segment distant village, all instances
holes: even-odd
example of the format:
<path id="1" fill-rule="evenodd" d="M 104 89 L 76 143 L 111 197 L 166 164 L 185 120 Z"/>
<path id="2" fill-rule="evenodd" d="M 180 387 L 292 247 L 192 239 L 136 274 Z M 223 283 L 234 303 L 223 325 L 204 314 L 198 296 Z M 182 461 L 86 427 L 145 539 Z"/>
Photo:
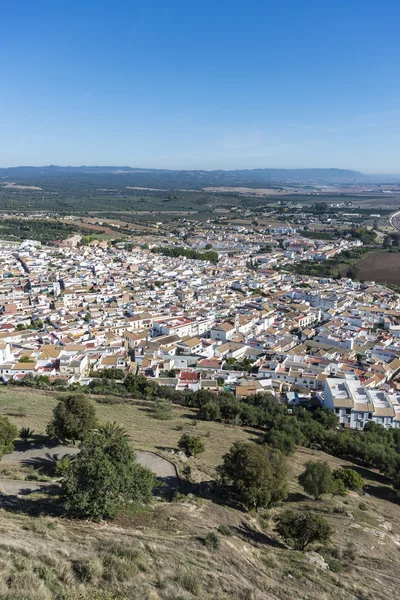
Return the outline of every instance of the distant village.
<path id="1" fill-rule="evenodd" d="M 52 247 L 43 246 L 37 241 L 3 242 L 2 248 L 0 295 L 0 376 L 4 385 L 23 382 L 24 378 L 43 376 L 72 385 L 87 386 L 103 369 L 120 369 L 126 374 L 140 375 L 177 390 L 232 391 L 238 400 L 254 394 L 268 392 L 290 407 L 300 404 L 323 405 L 335 411 L 342 427 L 361 429 L 370 421 L 389 427 L 400 427 L 400 296 L 384 286 L 369 282 L 360 283 L 345 277 L 340 279 L 318 278 L 297 275 L 294 268 L 289 274 L 284 268 L 302 260 L 325 261 L 339 253 L 363 244 L 360 240 L 342 239 L 328 241 L 309 239 L 291 226 L 273 227 L 263 233 L 241 225 L 228 232 L 205 226 L 188 235 L 183 222 L 179 235 L 171 236 L 170 247 L 186 247 L 200 252 L 210 247 L 218 254 L 218 263 L 152 253 L 160 241 L 144 245 L 122 242 L 111 245 L 106 241 L 93 240 L 87 245 L 79 245 L 80 236 L 74 236 Z M 268 252 L 259 252 L 267 246 Z"/>

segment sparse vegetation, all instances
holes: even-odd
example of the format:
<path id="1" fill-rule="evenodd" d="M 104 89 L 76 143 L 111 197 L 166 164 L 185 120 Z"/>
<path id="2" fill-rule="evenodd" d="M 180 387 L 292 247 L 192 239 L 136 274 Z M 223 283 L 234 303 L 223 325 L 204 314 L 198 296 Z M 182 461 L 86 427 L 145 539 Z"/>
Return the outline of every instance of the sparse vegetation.
<path id="1" fill-rule="evenodd" d="M 204 545 L 208 548 L 212 550 L 218 550 L 218 549 L 220 545 L 220 541 L 218 537 L 214 532 L 209 532 L 205 537 L 203 541 Z"/>
<path id="2" fill-rule="evenodd" d="M 221 524 L 218 528 L 219 533 L 226 536 L 232 536 L 233 534 L 233 532 L 231 528 L 230 527 L 223 524 Z"/>
<path id="3" fill-rule="evenodd" d="M 253 596 L 257 599 L 307 597 L 307 581 L 312 581 L 313 592 L 319 599 L 360 600 L 360 590 L 368 589 L 375 599 L 382 600 L 396 592 L 398 581 L 393 569 L 397 556 L 392 549 L 391 535 L 397 535 L 400 525 L 396 496 L 391 487 L 377 474 L 364 467 L 362 473 L 368 488 L 370 510 L 362 512 L 359 496 L 351 494 L 345 498 L 322 495 L 318 503 L 302 495 L 297 479 L 309 461 L 328 462 L 331 471 L 352 466 L 349 462 L 314 449 L 300 447 L 289 458 L 290 469 L 286 477 L 289 494 L 277 514 L 291 510 L 298 515 L 312 513 L 326 519 L 333 531 L 328 545 L 308 544 L 304 550 L 316 549 L 328 565 L 326 571 L 310 563 L 307 557 L 293 549 L 277 545 L 283 540 L 274 528 L 276 509 L 245 512 L 234 501 L 239 499 L 230 486 L 231 498 L 225 495 L 226 488 L 206 487 L 205 497 L 183 493 L 179 502 L 156 502 L 143 509 L 124 509 L 106 526 L 73 520 L 26 516 L 0 511 L 0 524 L 3 541 L 0 545 L 0 562 L 9 561 L 9 539 L 18 541 L 14 556 L 21 556 L 24 577 L 16 576 L 8 580 L 6 593 L 12 598 L 31 598 L 33 589 L 38 600 L 106 598 L 145 598 L 154 592 L 163 600 L 179 597 L 236 600 Z M 198 409 L 174 404 L 171 420 L 155 422 L 151 410 L 153 400 L 136 402 L 128 398 L 111 397 L 116 402 L 103 404 L 101 396 L 96 396 L 97 429 L 101 430 L 104 421 L 123 423 L 127 443 L 145 449 L 176 448 L 183 431 L 190 431 L 196 422 L 196 436 L 206 439 L 205 450 L 195 461 L 195 471 L 208 481 L 215 479 L 215 469 L 236 438 L 242 441 L 258 440 L 257 447 L 268 452 L 272 448 L 263 448 L 264 434 L 257 429 L 226 426 L 215 421 L 195 421 Z M 30 425 L 41 434 L 60 393 L 15 388 L 1 388 L 0 405 L 5 412 L 15 414 L 24 401 L 25 417 L 13 416 L 19 427 Z M 49 500 L 42 495 L 26 496 L 19 506 L 46 514 Z M 209 532 L 215 534 L 220 543 L 220 551 L 206 547 L 203 541 Z M 119 425 L 104 425 L 110 436 L 118 433 Z M 316 431 L 331 432 L 318 423 Z M 21 470 L 19 478 L 31 477 Z M 52 561 L 48 563 L 46 558 L 51 550 Z M 4 589 L 0 576 L 0 596 Z M 375 544 L 379 533 L 381 544 Z M 10 566 L 6 573 L 15 573 Z M 381 583 L 376 582 L 376 570 Z M 388 521 L 394 529 L 390 533 Z"/>
<path id="4" fill-rule="evenodd" d="M 154 405 L 154 409 L 153 413 L 155 418 L 159 420 L 170 420 L 172 417 L 172 402 L 165 400 L 155 400 Z"/>

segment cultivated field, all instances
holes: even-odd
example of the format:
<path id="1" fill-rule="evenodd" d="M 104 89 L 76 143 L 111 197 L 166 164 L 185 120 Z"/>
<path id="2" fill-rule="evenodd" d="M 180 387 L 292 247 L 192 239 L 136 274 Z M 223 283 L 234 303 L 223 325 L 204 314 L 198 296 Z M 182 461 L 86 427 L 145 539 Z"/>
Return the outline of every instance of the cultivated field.
<path id="1" fill-rule="evenodd" d="M 400 285 L 400 253 L 391 253 L 377 250 L 379 251 L 370 253 L 359 260 L 355 265 L 357 269 L 357 278 L 367 281 L 374 281 L 378 283 L 384 283 Z"/>

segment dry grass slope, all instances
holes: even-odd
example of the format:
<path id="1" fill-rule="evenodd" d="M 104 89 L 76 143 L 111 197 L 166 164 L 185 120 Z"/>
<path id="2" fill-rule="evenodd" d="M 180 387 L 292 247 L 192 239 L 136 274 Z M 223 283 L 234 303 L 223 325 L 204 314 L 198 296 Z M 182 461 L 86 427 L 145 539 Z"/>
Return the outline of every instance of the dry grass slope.
<path id="1" fill-rule="evenodd" d="M 158 500 L 148 509 L 138 514 L 126 514 L 109 523 L 81 522 L 47 516 L 39 494 L 24 501 L 37 507 L 38 517 L 26 516 L 21 499 L 13 499 L 0 510 L 0 600 L 11 600 L 287 600 L 295 597 L 304 600 L 382 600 L 396 596 L 400 583 L 400 506 L 386 479 L 373 471 L 363 470 L 367 494 L 361 497 L 354 493 L 345 498 L 327 498 L 316 502 L 303 495 L 296 478 L 308 460 L 327 460 L 332 468 L 349 463 L 316 451 L 300 448 L 290 460 L 290 496 L 285 505 L 299 511 L 312 510 L 326 517 L 335 530 L 329 549 L 317 549 L 318 555 L 293 551 L 283 545 L 274 531 L 273 516 L 279 509 L 252 514 L 219 503 L 218 498 L 179 495 L 173 502 Z M 234 440 L 257 439 L 255 431 L 195 421 L 193 411 L 174 406 L 172 421 L 156 421 L 146 407 L 125 404 L 111 405 L 98 404 L 100 419 L 116 421 L 128 429 L 136 447 L 144 449 L 176 448 L 177 441 L 184 431 L 192 431 L 204 437 L 206 448 L 204 455 L 189 462 L 196 481 L 213 477 L 217 465 Z M 42 432 L 56 401 L 53 394 L 0 387 L 0 410 L 18 424 L 34 427 L 38 433 Z M 211 531 L 219 537 L 219 549 L 204 545 L 204 539 Z"/>

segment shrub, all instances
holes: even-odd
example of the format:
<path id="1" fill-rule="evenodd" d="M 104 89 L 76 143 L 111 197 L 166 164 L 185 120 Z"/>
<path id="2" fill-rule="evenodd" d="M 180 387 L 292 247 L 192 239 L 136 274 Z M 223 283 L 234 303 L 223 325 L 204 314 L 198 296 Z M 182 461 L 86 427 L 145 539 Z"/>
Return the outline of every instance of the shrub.
<path id="1" fill-rule="evenodd" d="M 94 581 L 97 577 L 101 575 L 101 567 L 96 562 L 89 559 L 81 559 L 72 561 L 72 569 L 75 575 L 79 582 L 84 583 L 90 583 Z"/>
<path id="2" fill-rule="evenodd" d="M 195 596 L 199 595 L 200 589 L 200 584 L 197 576 L 190 570 L 186 569 L 183 569 L 178 571 L 175 578 L 178 583 L 187 591 L 191 594 Z"/>
<path id="3" fill-rule="evenodd" d="M 203 540 L 204 545 L 208 548 L 213 550 L 217 550 L 218 549 L 220 545 L 220 541 L 218 537 L 214 532 L 209 532 Z"/>
<path id="4" fill-rule="evenodd" d="M 180 439 L 178 443 L 178 447 L 184 451 L 187 456 L 196 456 L 203 452 L 204 452 L 205 448 L 203 440 L 199 437 L 191 436 L 185 433 Z"/>
<path id="5" fill-rule="evenodd" d="M 221 416 L 221 412 L 219 404 L 215 402 L 207 402 L 200 407 L 198 413 L 198 417 L 200 420 L 211 421 L 215 421 L 219 420 Z"/>
<path id="6" fill-rule="evenodd" d="M 20 429 L 19 434 L 20 439 L 26 442 L 33 436 L 34 432 L 34 430 L 33 430 L 28 427 L 24 427 Z"/>
<path id="7" fill-rule="evenodd" d="M 341 562 L 340 561 L 333 557 L 327 557 L 326 556 L 325 561 L 328 565 L 330 570 L 335 573 L 339 573 L 343 571 L 343 566 Z"/>
<path id="8" fill-rule="evenodd" d="M 363 479 L 359 473 L 352 469 L 348 469 L 340 468 L 333 471 L 333 475 L 334 479 L 338 481 L 342 481 L 347 489 L 356 490 L 360 490 L 364 487 L 365 483 Z"/>
<path id="9" fill-rule="evenodd" d="M 228 536 L 232 536 L 233 534 L 233 532 L 231 528 L 230 527 L 223 524 L 222 524 L 218 527 L 218 531 L 223 535 Z"/>
<path id="10" fill-rule="evenodd" d="M 154 406 L 153 413 L 155 418 L 159 420 L 170 420 L 172 417 L 172 402 L 165 400 L 157 400 L 154 402 Z"/>
<path id="11" fill-rule="evenodd" d="M 352 562 L 356 560 L 357 556 L 357 551 L 355 545 L 351 542 L 349 542 L 343 551 L 342 554 L 342 558 L 345 560 L 350 561 Z"/>
<path id="12" fill-rule="evenodd" d="M 359 505 L 359 509 L 363 511 L 367 511 L 368 509 L 367 505 L 363 502 L 360 502 Z"/>
<path id="13" fill-rule="evenodd" d="M 320 542 L 324 543 L 328 542 L 332 533 L 332 530 L 327 520 L 320 516 L 312 513 L 298 514 L 290 510 L 280 514 L 276 519 L 277 524 L 276 529 L 278 533 L 289 545 L 293 545 L 296 550 L 304 550 L 309 545 L 315 542 Z"/>
<path id="14" fill-rule="evenodd" d="M 92 372 L 90 376 L 95 377 L 116 380 L 124 380 L 125 378 L 125 373 L 123 369 L 115 368 L 105 368 L 100 370 Z"/>
<path id="15" fill-rule="evenodd" d="M 306 469 L 298 478 L 300 484 L 306 493 L 314 497 L 315 500 L 320 498 L 324 494 L 332 492 L 334 488 L 332 473 L 327 462 L 318 461 L 314 462 L 311 461 L 306 464 Z"/>
<path id="16" fill-rule="evenodd" d="M 0 458 L 5 454 L 13 452 L 14 448 L 13 442 L 19 432 L 16 426 L 10 422 L 8 418 L 0 415 Z"/>
<path id="17" fill-rule="evenodd" d="M 347 488 L 344 483 L 342 479 L 335 479 L 333 483 L 332 493 L 335 495 L 342 496 L 346 496 L 348 492 Z"/>

